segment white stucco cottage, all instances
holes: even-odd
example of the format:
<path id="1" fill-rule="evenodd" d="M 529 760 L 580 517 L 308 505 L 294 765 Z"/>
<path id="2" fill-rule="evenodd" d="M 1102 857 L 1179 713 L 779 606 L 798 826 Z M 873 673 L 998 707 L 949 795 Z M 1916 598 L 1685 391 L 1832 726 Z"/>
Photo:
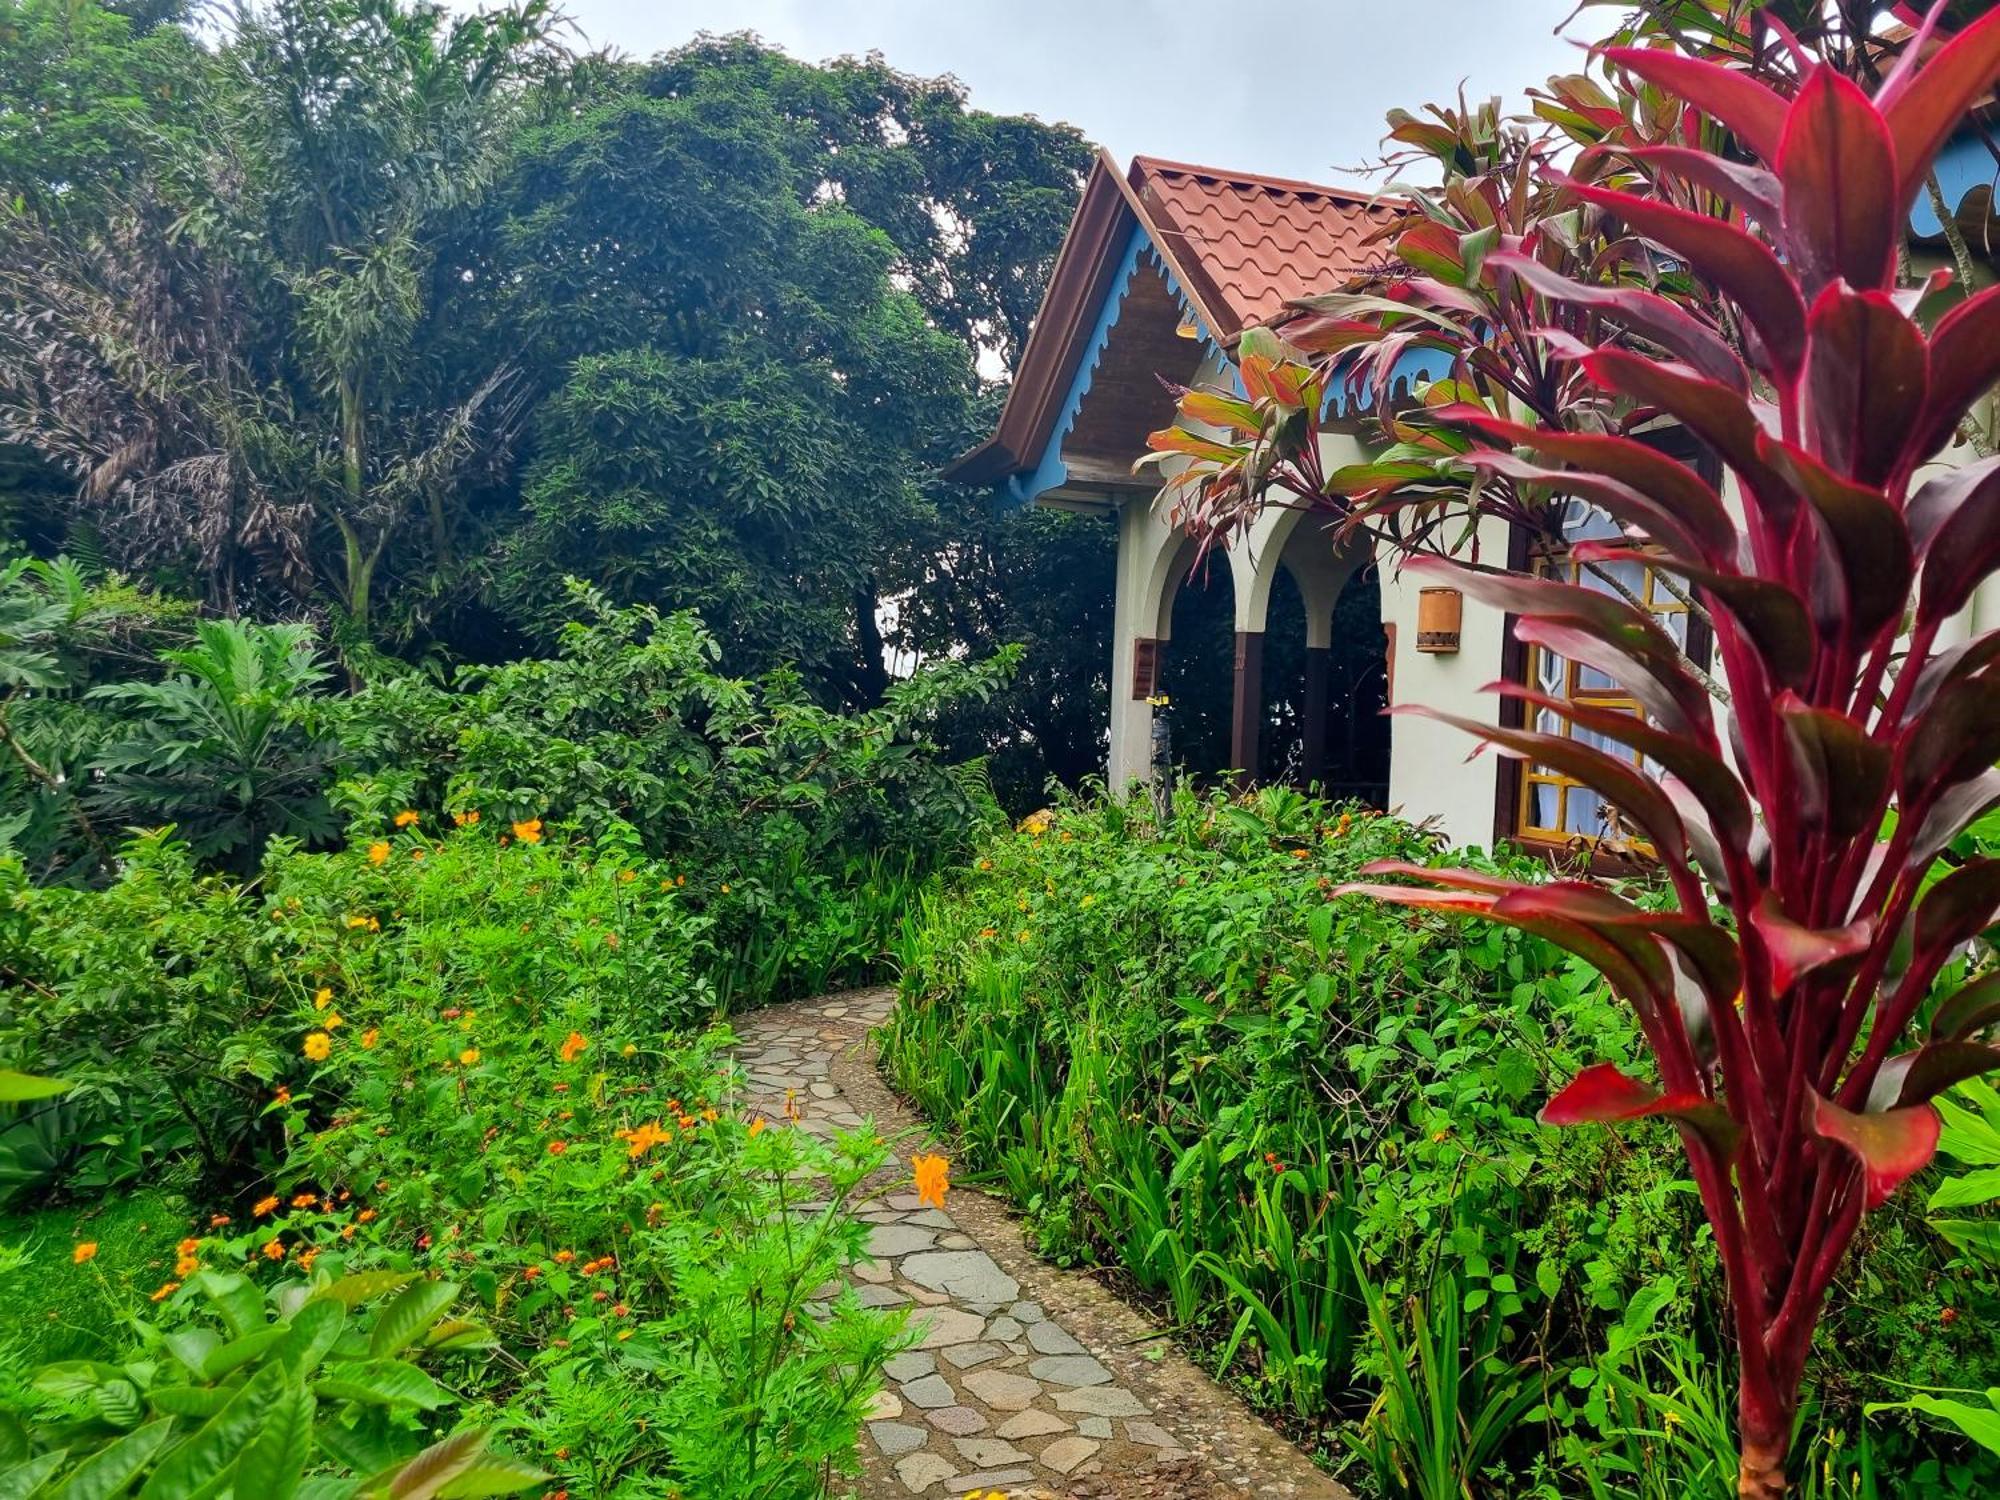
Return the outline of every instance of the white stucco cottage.
<path id="1" fill-rule="evenodd" d="M 1014 502 L 1092 511 L 1115 518 L 1118 548 L 1107 775 L 1116 790 L 1149 775 L 1155 697 L 1172 652 L 1177 600 L 1188 586 L 1194 544 L 1171 524 L 1153 479 L 1133 475 L 1148 433 L 1175 420 L 1174 384 L 1227 383 L 1242 330 L 1283 319 L 1288 300 L 1335 288 L 1382 252 L 1363 243 L 1397 210 L 1362 191 L 1140 157 L 1126 171 L 1101 152 L 1084 190 L 994 435 L 953 465 L 952 478 L 996 487 Z M 1422 580 L 1334 543 L 1322 519 L 1274 504 L 1228 550 L 1206 586 L 1227 585 L 1234 614 L 1233 691 L 1226 766 L 1256 770 L 1269 730 L 1264 666 L 1274 590 L 1282 583 L 1303 605 L 1303 691 L 1286 720 L 1299 741 L 1289 763 L 1299 781 L 1323 780 L 1329 742 L 1367 716 L 1364 733 L 1386 738 L 1386 784 L 1360 790 L 1460 843 L 1489 845 L 1502 837 L 1551 847 L 1590 842 L 1605 831 L 1596 795 L 1553 772 L 1486 753 L 1469 759 L 1470 741 L 1452 727 L 1414 716 L 1379 717 L 1380 696 L 1494 722 L 1503 701 L 1482 689 L 1502 675 L 1535 681 L 1547 691 L 1622 700 L 1598 674 L 1513 641 L 1503 615 L 1465 599 L 1455 643 L 1418 635 Z M 1991 155 L 1973 139 L 1948 150 L 1939 173 L 1968 224 L 1989 228 Z M 1322 425 L 1325 469 L 1365 459 L 1363 414 L 1334 405 Z M 1361 650 L 1380 661 L 1378 696 L 1327 693 L 1337 663 Z M 1639 571 L 1630 580 L 1678 633 L 1691 627 L 1670 596 Z M 1484 556 L 1526 561 L 1504 523 L 1494 522 L 1477 539 Z M 2000 619 L 2000 595 L 1991 584 L 1969 611 L 1985 627 Z M 1345 591 L 1374 605 L 1380 628 L 1341 602 Z M 1603 533 L 1580 506 L 1572 538 Z M 1403 378 L 1432 378 L 1422 356 L 1398 368 Z M 1913 225 L 1921 242 L 1939 229 L 1921 210 Z M 1568 566 L 1561 556 L 1537 560 L 1548 571 Z M 1691 654 L 1706 651 L 1696 622 Z"/>

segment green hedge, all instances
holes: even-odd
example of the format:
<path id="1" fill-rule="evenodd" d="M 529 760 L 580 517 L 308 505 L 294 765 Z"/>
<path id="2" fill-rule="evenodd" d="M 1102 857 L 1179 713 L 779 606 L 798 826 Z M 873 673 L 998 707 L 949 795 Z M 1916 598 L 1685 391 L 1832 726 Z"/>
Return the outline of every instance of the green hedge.
<path id="1" fill-rule="evenodd" d="M 1591 970 L 1537 938 L 1335 894 L 1372 859 L 1442 860 L 1436 840 L 1400 820 L 1272 789 L 1246 797 L 1180 795 L 1162 828 L 1135 804 L 1066 803 L 998 838 L 912 918 L 902 938 L 902 1002 L 887 1030 L 883 1065 L 897 1087 L 958 1133 L 966 1157 L 1025 1208 L 1046 1254 L 1117 1267 L 1209 1362 L 1353 1474 L 1391 1494 L 1604 1495 L 1733 1495 L 1734 1457 L 1702 1351 L 1718 1347 L 1714 1251 L 1669 1129 L 1552 1131 L 1532 1118 L 1549 1090 L 1595 1060 L 1644 1068 L 1635 1026 Z M 1819 1466 L 1862 1442 L 1905 1451 L 1895 1428 L 1861 1432 L 1858 1402 L 1886 1394 L 1888 1378 L 1963 1385 L 1967 1368 L 2000 1373 L 1991 1326 L 1994 1293 L 1914 1221 L 1883 1214 L 1825 1342 L 1822 1409 L 1803 1438 Z M 1519 858 L 1453 851 L 1450 862 L 1531 871 Z M 1936 1486 L 1884 1493 L 1968 1493 L 1935 1462 Z M 1429 1375 L 1409 1385 L 1387 1377 L 1406 1367 Z"/>

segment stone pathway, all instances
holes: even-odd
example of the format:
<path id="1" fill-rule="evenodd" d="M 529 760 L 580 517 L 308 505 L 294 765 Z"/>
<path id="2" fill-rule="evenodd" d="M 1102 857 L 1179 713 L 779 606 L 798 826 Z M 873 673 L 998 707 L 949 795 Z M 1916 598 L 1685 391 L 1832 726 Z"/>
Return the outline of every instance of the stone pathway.
<path id="1" fill-rule="evenodd" d="M 872 1306 L 916 1306 L 917 1347 L 892 1359 L 863 1442 L 863 1496 L 955 1496 L 988 1489 L 1057 1500 L 1102 1496 L 1200 1497 L 1245 1494 L 1351 1500 L 1347 1493 L 1146 1330 L 1133 1337 L 1129 1308 L 1110 1319 L 1089 1316 L 1089 1302 L 1109 1296 L 1093 1282 L 1078 1302 L 1080 1278 L 1033 1260 L 1008 1217 L 984 1196 L 955 1186 L 948 1211 L 925 1207 L 911 1190 L 888 1191 L 861 1204 L 870 1258 L 849 1271 L 861 1301 Z M 795 1112 L 800 1128 L 827 1136 L 871 1118 L 888 1134 L 914 1125 L 875 1077 L 866 1032 L 889 1014 L 894 991 L 881 988 L 775 1007 L 740 1018 L 738 1058 L 746 1072 L 746 1105 L 779 1120 Z M 1070 1315 L 1044 1303 L 1059 1295 Z M 1190 1391 L 1209 1398 L 1189 1408 Z"/>

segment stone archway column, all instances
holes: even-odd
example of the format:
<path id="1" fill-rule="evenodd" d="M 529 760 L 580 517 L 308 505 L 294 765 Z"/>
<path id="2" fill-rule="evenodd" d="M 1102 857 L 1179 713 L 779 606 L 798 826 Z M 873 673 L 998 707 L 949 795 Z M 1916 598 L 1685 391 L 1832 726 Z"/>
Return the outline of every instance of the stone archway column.
<path id="1" fill-rule="evenodd" d="M 1238 631 L 1235 636 L 1234 679 L 1231 725 L 1231 766 L 1241 772 L 1245 780 L 1254 781 L 1258 773 L 1262 720 L 1264 711 L 1263 682 L 1264 631 Z"/>

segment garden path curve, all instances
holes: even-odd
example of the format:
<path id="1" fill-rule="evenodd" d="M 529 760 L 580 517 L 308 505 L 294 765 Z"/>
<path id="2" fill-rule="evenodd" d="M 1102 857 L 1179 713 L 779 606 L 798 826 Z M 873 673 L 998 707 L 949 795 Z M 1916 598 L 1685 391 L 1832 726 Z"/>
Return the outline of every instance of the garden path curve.
<path id="1" fill-rule="evenodd" d="M 920 1345 L 889 1361 L 888 1380 L 861 1440 L 865 1500 L 955 1496 L 985 1489 L 1038 1500 L 1205 1500 L 1234 1495 L 1350 1500 L 1349 1493 L 1175 1351 L 1153 1324 L 1088 1275 L 1049 1266 L 1030 1252 L 1012 1215 L 995 1199 L 954 1186 L 945 1210 L 926 1208 L 907 1187 L 908 1170 L 901 1166 L 859 1210 L 871 1227 L 868 1260 L 849 1269 L 860 1299 L 874 1306 L 916 1305 Z M 789 1092 L 802 1128 L 824 1136 L 871 1119 L 892 1138 L 908 1130 L 905 1158 L 929 1135 L 877 1077 L 869 1030 L 888 1016 L 895 992 L 879 987 L 768 1008 L 737 1021 L 748 1108 L 783 1120 Z"/>

